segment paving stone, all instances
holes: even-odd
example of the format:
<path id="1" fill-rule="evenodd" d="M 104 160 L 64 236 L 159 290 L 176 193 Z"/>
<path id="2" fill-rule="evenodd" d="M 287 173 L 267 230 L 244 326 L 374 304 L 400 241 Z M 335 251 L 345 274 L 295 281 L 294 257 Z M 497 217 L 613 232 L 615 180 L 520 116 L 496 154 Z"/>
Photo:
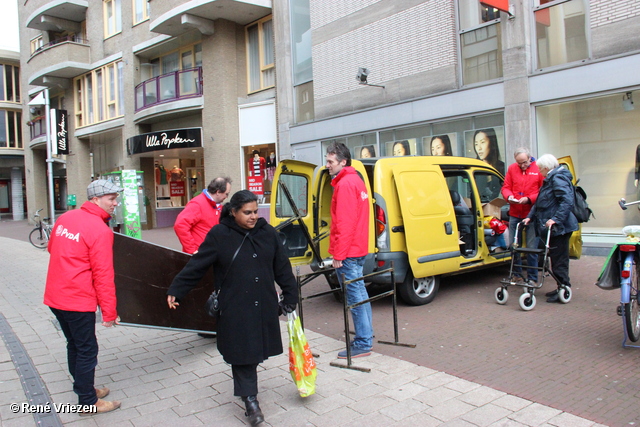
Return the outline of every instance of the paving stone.
<path id="1" fill-rule="evenodd" d="M 501 419 L 505 418 L 512 413 L 512 412 L 504 408 L 490 404 L 485 405 L 474 409 L 467 413 L 460 416 L 460 418 L 480 427 L 489 426 Z"/>
<path id="2" fill-rule="evenodd" d="M 455 399 L 449 399 L 441 404 L 430 408 L 425 411 L 427 414 L 446 422 L 469 412 L 476 408 L 473 406 Z"/>
<path id="3" fill-rule="evenodd" d="M 539 425 L 548 421 L 552 418 L 561 413 L 562 411 L 535 403 L 532 404 L 509 416 L 509 418 L 522 423 L 530 425 Z"/>
<path id="4" fill-rule="evenodd" d="M 475 388 L 470 391 L 465 393 L 457 398 L 462 401 L 470 404 L 476 406 L 481 406 L 500 398 L 506 395 L 506 393 L 484 386 L 480 386 Z"/>

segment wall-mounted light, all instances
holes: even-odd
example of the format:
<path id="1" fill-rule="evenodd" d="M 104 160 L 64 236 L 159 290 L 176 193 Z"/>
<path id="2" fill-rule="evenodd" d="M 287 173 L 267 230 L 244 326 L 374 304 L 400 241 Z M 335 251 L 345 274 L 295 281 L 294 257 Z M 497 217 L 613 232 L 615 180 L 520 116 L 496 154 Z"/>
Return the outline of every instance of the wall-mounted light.
<path id="1" fill-rule="evenodd" d="M 382 85 L 371 84 L 367 81 L 369 73 L 370 73 L 368 68 L 363 67 L 359 67 L 356 77 L 356 81 L 357 80 L 359 84 L 364 85 L 377 87 L 386 88 L 384 87 L 386 86 Z"/>
<path id="2" fill-rule="evenodd" d="M 634 103 L 632 97 L 632 92 L 627 92 L 623 97 L 622 103 L 624 111 L 629 111 L 634 110 Z"/>

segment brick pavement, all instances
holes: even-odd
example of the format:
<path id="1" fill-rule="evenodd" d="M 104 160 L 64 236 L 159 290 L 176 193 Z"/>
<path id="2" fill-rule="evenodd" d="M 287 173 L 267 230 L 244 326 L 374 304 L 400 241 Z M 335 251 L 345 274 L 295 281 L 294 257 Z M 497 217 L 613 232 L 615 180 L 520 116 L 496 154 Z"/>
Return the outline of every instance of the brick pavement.
<path id="1" fill-rule="evenodd" d="M 371 374 L 328 366 L 342 346 L 342 342 L 312 331 L 307 331 L 311 346 L 320 356 L 317 360 L 319 372 L 316 395 L 305 399 L 299 398 L 288 373 L 288 359 L 284 356 L 274 357 L 262 364 L 259 376 L 260 400 L 269 426 L 378 426 L 435 425 L 486 426 L 590 426 L 598 424 L 570 414 L 429 368 L 378 353 L 368 358 L 353 360 L 358 365 L 372 368 Z M 105 328 L 98 326 L 97 332 L 101 350 L 96 375 L 97 385 L 107 385 L 113 390 L 110 398 L 123 400 L 122 410 L 85 419 L 69 414 L 60 414 L 62 423 L 81 426 L 209 425 L 224 426 L 245 425 L 241 401 L 233 396 L 230 370 L 216 350 L 214 341 L 188 333 L 129 327 Z M 0 309 L 28 352 L 54 401 L 59 403 L 76 401 L 67 372 L 63 335 L 54 327 L 52 314 L 41 304 L 48 254 L 23 242 L 0 236 Z M 19 380 L 3 342 L 0 346 L 0 419 L 2 427 L 34 425 L 32 415 L 10 413 L 8 403 L 24 401 Z"/>

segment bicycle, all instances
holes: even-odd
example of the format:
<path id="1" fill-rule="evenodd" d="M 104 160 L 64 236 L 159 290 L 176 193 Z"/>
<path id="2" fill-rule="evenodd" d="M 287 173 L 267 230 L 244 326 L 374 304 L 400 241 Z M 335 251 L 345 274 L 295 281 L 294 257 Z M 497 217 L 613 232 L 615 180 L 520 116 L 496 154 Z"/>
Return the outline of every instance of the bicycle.
<path id="1" fill-rule="evenodd" d="M 29 240 L 31 244 L 37 248 L 43 249 L 47 247 L 51 232 L 52 227 L 47 222 L 49 218 L 40 219 L 39 212 L 44 209 L 40 209 L 35 212 L 33 218 L 36 225 L 34 229 L 30 232 L 29 236 Z"/>
<path id="2" fill-rule="evenodd" d="M 631 342 L 637 342 L 640 338 L 640 310 L 638 298 L 640 267 L 640 226 L 626 226 L 622 230 L 626 237 L 626 241 L 617 243 L 612 249 L 602 269 L 596 285 L 603 289 L 608 290 L 621 288 L 620 305 L 616 308 L 617 315 L 622 317 L 624 334 L 623 347 L 640 347 L 626 344 L 628 338 Z M 640 204 L 640 200 L 627 203 L 623 197 L 619 202 L 620 207 L 625 211 L 629 205 Z"/>

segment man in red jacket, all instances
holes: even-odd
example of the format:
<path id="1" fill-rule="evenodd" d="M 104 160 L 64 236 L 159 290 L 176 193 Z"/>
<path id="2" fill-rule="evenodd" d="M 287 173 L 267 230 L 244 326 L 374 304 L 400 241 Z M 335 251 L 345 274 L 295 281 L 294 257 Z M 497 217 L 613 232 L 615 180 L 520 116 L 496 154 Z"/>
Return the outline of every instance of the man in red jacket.
<path id="1" fill-rule="evenodd" d="M 184 209 L 178 216 L 174 225 L 174 230 L 183 247 L 183 252 L 191 254 L 195 253 L 204 240 L 207 234 L 211 228 L 219 223 L 222 202 L 228 197 L 231 189 L 231 179 L 227 177 L 218 177 L 210 182 L 207 188 L 203 190 L 201 194 L 191 199 Z"/>
<path id="2" fill-rule="evenodd" d="M 343 274 L 346 281 L 352 280 L 362 276 L 365 257 L 368 253 L 370 199 L 363 179 L 351 165 L 351 155 L 349 150 L 343 143 L 332 143 L 327 147 L 326 166 L 332 179 L 333 193 L 331 205 L 331 219 L 329 253 L 333 255 L 333 266 L 336 270 L 337 276 L 341 281 Z M 351 313 L 355 331 L 355 337 L 351 345 L 351 357 L 361 357 L 370 355 L 373 342 L 372 312 L 370 302 L 351 309 Z M 347 304 L 352 305 L 368 299 L 368 296 L 363 279 L 346 285 Z M 338 353 L 338 358 L 347 358 L 347 350 Z"/>
<path id="3" fill-rule="evenodd" d="M 544 178 L 540 173 L 535 161 L 527 148 L 518 148 L 514 154 L 515 162 L 509 166 L 502 189 L 502 196 L 510 203 L 509 216 L 509 238 L 513 241 L 517 224 L 527 217 L 533 205 L 536 201 Z M 525 226 L 521 225 L 518 240 L 520 246 L 522 241 L 522 230 L 526 237 L 526 248 L 538 248 L 537 235 L 533 223 Z M 527 280 L 535 286 L 538 280 L 538 270 L 531 267 L 538 267 L 538 255 L 530 253 L 527 256 Z M 513 272 L 518 282 L 524 281 L 522 273 L 520 254 L 516 253 L 514 257 L 514 263 Z"/>
<path id="4" fill-rule="evenodd" d="M 107 224 L 117 204 L 116 198 L 123 189 L 108 180 L 96 180 L 87 187 L 88 200 L 79 209 L 66 212 L 55 222 L 48 248 L 50 255 L 44 298 L 44 302 L 55 315 L 67 340 L 68 368 L 74 380 L 73 389 L 78 396 L 78 405 L 95 405 L 93 410 L 87 409 L 81 415 L 107 412 L 120 408 L 120 402 L 102 400 L 109 392 L 108 388 L 96 389 L 94 385 L 98 346 L 95 332 L 96 308 L 101 307 L 103 326 L 110 327 L 117 323 L 116 300 L 113 260 L 113 233 Z"/>

